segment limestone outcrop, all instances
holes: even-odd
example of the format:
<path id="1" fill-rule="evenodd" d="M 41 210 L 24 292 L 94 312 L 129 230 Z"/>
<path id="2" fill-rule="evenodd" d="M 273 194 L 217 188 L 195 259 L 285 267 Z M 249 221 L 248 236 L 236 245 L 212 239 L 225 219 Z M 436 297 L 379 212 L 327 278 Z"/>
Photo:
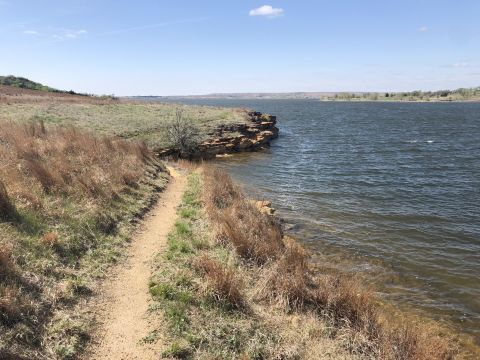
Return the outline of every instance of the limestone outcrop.
<path id="1" fill-rule="evenodd" d="M 211 159 L 218 155 L 229 154 L 237 152 L 255 151 L 269 146 L 271 140 L 278 137 L 279 130 L 276 126 L 276 116 L 265 114 L 258 112 L 248 112 L 249 119 L 246 123 L 230 124 L 225 124 L 220 126 L 213 132 L 209 134 L 210 139 L 205 141 L 200 144 L 197 152 L 191 158 L 204 159 Z M 172 149 L 163 149 L 159 151 L 159 157 L 171 156 L 175 156 L 175 151 Z"/>

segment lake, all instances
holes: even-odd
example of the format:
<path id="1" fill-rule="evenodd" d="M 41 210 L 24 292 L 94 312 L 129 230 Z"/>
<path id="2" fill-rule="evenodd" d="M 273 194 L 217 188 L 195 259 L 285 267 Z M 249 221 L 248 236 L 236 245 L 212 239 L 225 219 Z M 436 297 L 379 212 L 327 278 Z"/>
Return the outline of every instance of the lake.
<path id="1" fill-rule="evenodd" d="M 185 103 L 224 106 L 247 107 L 278 116 L 280 136 L 267 151 L 235 156 L 218 162 L 241 182 L 252 197 L 269 199 L 288 224 L 291 232 L 311 248 L 316 262 L 360 275 L 372 283 L 384 298 L 410 308 L 423 310 L 437 320 L 444 321 L 471 335 L 479 342 L 480 334 L 480 103 L 388 103 L 366 102 L 322 102 L 311 100 L 181 100 Z"/>

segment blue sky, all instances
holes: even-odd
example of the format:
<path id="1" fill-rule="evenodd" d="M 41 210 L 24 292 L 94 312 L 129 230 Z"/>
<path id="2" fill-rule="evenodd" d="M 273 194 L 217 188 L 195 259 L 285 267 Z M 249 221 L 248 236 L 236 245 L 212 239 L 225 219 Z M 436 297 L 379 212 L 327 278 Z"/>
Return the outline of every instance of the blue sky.
<path id="1" fill-rule="evenodd" d="M 58 88 L 102 94 L 133 95 L 147 95 L 200 94 L 216 92 L 362 91 L 399 91 L 421 89 L 425 90 L 480 86 L 480 0 L 395 0 L 362 0 L 310 1 L 296 0 L 238 1 L 86 0 L 0 0 L 0 73 L 25 76 Z"/>

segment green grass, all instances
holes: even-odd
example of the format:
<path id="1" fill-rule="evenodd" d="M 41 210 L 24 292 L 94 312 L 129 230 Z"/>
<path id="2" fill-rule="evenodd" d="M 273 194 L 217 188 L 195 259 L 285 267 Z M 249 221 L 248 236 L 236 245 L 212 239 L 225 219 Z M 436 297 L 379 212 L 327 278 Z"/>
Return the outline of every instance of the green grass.
<path id="1" fill-rule="evenodd" d="M 220 124 L 233 123 L 243 123 L 247 121 L 246 111 L 239 109 L 230 109 L 201 106 L 186 106 L 172 104 L 132 102 L 114 102 L 107 104 L 75 103 L 51 102 L 8 103 L 0 101 L 0 118 L 25 123 L 35 120 L 42 120 L 47 124 L 72 125 L 92 131 L 98 134 L 115 135 L 126 138 L 144 141 L 153 148 L 165 147 L 166 142 L 162 135 L 164 125 L 174 117 L 176 109 L 181 106 L 185 116 L 197 125 L 200 131 L 201 140 L 205 140 Z"/>
<path id="2" fill-rule="evenodd" d="M 169 344 L 163 353 L 163 357 L 179 359 L 228 359 L 239 358 L 243 353 L 253 359 L 271 358 L 271 349 L 278 341 L 274 331 L 265 327 L 263 323 L 254 317 L 250 317 L 242 311 L 234 308 L 222 300 L 218 300 L 205 286 L 206 278 L 195 269 L 195 261 L 203 254 L 208 254 L 226 265 L 231 261 L 232 253 L 227 249 L 212 242 L 201 200 L 202 182 L 199 173 L 189 175 L 187 188 L 178 211 L 179 218 L 169 236 L 167 252 L 165 256 L 158 256 L 155 265 L 155 270 L 150 283 L 150 292 L 156 303 L 151 308 L 152 316 L 158 316 L 156 312 L 162 312 L 168 325 L 167 334 Z"/>

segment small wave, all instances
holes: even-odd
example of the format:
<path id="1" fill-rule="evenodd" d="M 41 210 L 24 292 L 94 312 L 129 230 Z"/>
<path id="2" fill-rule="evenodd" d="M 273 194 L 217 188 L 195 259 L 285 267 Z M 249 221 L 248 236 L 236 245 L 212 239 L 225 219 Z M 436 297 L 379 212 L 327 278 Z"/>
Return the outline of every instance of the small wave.
<path id="1" fill-rule="evenodd" d="M 427 143 L 430 144 L 434 143 L 434 141 L 432 140 L 427 140 Z"/>

